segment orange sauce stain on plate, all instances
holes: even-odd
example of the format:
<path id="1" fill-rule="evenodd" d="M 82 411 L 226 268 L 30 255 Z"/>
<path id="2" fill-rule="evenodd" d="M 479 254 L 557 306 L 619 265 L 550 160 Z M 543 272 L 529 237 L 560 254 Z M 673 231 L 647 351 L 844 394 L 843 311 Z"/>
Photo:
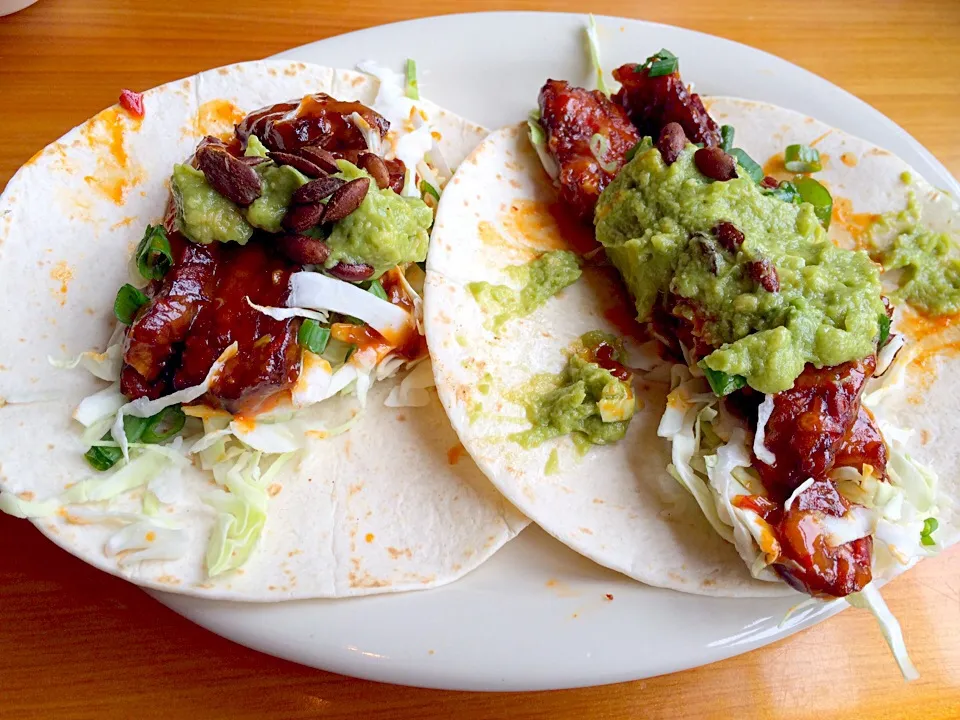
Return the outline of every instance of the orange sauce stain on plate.
<path id="1" fill-rule="evenodd" d="M 224 99 L 214 99 L 200 105 L 195 120 L 196 130 L 202 135 L 210 135 L 224 139 L 233 135 L 234 125 L 240 122 L 247 114 L 231 102 Z"/>
<path id="2" fill-rule="evenodd" d="M 852 202 L 847 198 L 840 196 L 834 197 L 831 221 L 831 227 L 840 229 L 850 237 L 855 248 L 860 249 L 866 248 L 868 244 L 868 235 L 870 227 L 879 219 L 879 215 L 874 213 L 858 213 L 853 210 Z"/>
<path id="3" fill-rule="evenodd" d="M 448 463 L 452 466 L 457 464 L 463 455 L 465 449 L 463 445 L 458 443 L 458 444 L 448 449 L 447 454 Z"/>
<path id="4" fill-rule="evenodd" d="M 103 111 L 86 123 L 79 131 L 89 146 L 97 152 L 97 169 L 95 174 L 84 176 L 84 182 L 118 205 L 122 205 L 129 189 L 139 184 L 143 179 L 140 172 L 132 168 L 125 144 L 125 134 L 128 129 L 138 130 L 143 120 L 134 118 L 114 107 Z"/>
<path id="5" fill-rule="evenodd" d="M 561 203 L 524 199 L 512 201 L 500 217 L 501 227 L 510 235 L 509 239 L 503 237 L 491 223 L 481 221 L 479 228 L 482 240 L 488 243 L 513 245 L 518 248 L 539 253 L 555 250 L 569 250 L 581 255 L 599 247 L 590 227 L 576 220 Z"/>

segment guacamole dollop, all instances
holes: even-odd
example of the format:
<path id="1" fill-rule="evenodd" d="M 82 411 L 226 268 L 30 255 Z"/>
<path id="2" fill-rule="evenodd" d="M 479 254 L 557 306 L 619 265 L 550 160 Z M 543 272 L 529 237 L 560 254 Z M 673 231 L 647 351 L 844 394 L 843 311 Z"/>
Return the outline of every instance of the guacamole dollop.
<path id="1" fill-rule="evenodd" d="M 891 296 L 897 302 L 906 302 L 930 315 L 946 315 L 960 312 L 960 263 L 954 242 L 948 234 L 931 231 L 921 221 L 921 211 L 915 195 L 911 191 L 906 209 L 902 211 L 883 215 L 870 229 L 870 239 L 876 248 L 877 237 L 895 233 L 892 243 L 885 243 L 886 249 L 872 252 L 873 259 L 882 264 L 885 271 L 901 271 L 896 279 L 897 289 Z"/>
<path id="2" fill-rule="evenodd" d="M 293 193 L 300 187 L 310 181 L 307 177 L 297 170 L 287 165 L 279 166 L 271 162 L 258 165 L 254 168 L 260 177 L 262 185 L 262 194 L 245 211 L 246 218 L 251 225 L 271 233 L 278 233 L 283 230 L 281 222 L 290 205 Z"/>
<path id="3" fill-rule="evenodd" d="M 209 185 L 202 172 L 186 164 L 176 164 L 170 181 L 177 213 L 177 229 L 191 241 L 202 244 L 209 244 L 213 242 L 236 242 L 243 245 L 251 238 L 255 229 L 247 222 L 241 209 L 221 195 Z"/>
<path id="4" fill-rule="evenodd" d="M 594 444 L 610 444 L 623 438 L 636 407 L 633 390 L 629 382 L 620 380 L 594 361 L 594 353 L 602 342 L 616 349 L 616 361 L 624 363 L 626 359 L 621 342 L 613 336 L 599 331 L 593 331 L 582 336 L 571 348 L 566 366 L 559 374 L 538 374 L 522 386 L 510 392 L 508 398 L 516 401 L 524 406 L 531 428 L 511 435 L 510 439 L 526 448 L 535 447 L 550 439 L 564 435 L 573 435 L 575 441 L 583 441 Z"/>
<path id="5" fill-rule="evenodd" d="M 655 302 L 667 293 L 702 326 L 702 334 L 717 349 L 701 361 L 710 370 L 743 377 L 750 386 L 766 394 L 788 390 L 807 362 L 823 368 L 862 358 L 875 352 L 880 318 L 885 315 L 878 267 L 865 252 L 840 249 L 829 240 L 809 203 L 791 204 L 765 194 L 741 168 L 738 179 L 715 183 L 699 173 L 692 159 L 697 148 L 690 144 L 669 167 L 655 148 L 642 149 L 601 195 L 595 214 L 597 237 L 621 273 L 634 299 L 639 321 L 649 321 Z M 721 247 L 711 232 L 721 221 L 733 224 L 745 236 L 741 245 L 733 250 Z M 751 264 L 762 261 L 774 267 L 780 282 L 777 291 L 767 291 L 751 275 Z"/>
<path id="6" fill-rule="evenodd" d="M 389 188 L 379 189 L 372 178 L 370 188 L 359 208 L 335 225 L 326 241 L 332 251 L 325 265 L 330 268 L 338 262 L 367 264 L 374 267 L 374 279 L 401 263 L 424 261 L 429 241 L 429 230 L 433 221 L 433 212 L 420 198 L 402 197 Z M 370 176 L 347 161 L 338 160 L 340 171 L 336 176 L 348 180 Z"/>
<path id="7" fill-rule="evenodd" d="M 508 320 L 528 315 L 561 290 L 577 281 L 582 273 L 576 255 L 569 251 L 558 250 L 545 253 L 529 263 L 507 267 L 505 270 L 509 278 L 518 284 L 519 288 L 482 281 L 468 283 L 467 288 L 487 315 L 485 326 L 495 332 L 500 330 Z"/>

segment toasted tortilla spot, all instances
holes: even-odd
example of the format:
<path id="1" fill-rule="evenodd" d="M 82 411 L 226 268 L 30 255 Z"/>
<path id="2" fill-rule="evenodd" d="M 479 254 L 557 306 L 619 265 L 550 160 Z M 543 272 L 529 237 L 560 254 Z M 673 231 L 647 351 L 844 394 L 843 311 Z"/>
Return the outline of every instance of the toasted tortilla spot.
<path id="1" fill-rule="evenodd" d="M 277 483 L 273 483 L 267 488 L 267 492 L 270 497 L 274 497 L 280 493 L 282 489 L 281 485 Z"/>
<path id="2" fill-rule="evenodd" d="M 74 272 L 67 262 L 62 260 L 54 266 L 50 273 L 50 278 L 59 284 L 59 288 L 52 290 L 53 295 L 57 297 L 61 306 L 65 305 L 69 284 L 74 276 Z"/>
<path id="3" fill-rule="evenodd" d="M 855 167 L 858 163 L 858 158 L 854 153 L 850 152 L 845 152 L 841 154 L 841 160 L 843 164 L 849 167 Z"/>
<path id="4" fill-rule="evenodd" d="M 160 576 L 155 579 L 159 583 L 171 585 L 181 585 L 181 580 L 174 576 L 165 574 Z"/>
<path id="5" fill-rule="evenodd" d="M 387 547 L 386 549 L 391 558 L 395 560 L 399 559 L 401 557 L 405 557 L 408 559 L 412 559 L 412 552 L 409 548 L 405 548 L 401 550 L 394 547 Z"/>
<path id="6" fill-rule="evenodd" d="M 234 126 L 240 122 L 247 114 L 227 99 L 212 99 L 199 106 L 194 122 L 194 129 L 201 135 L 209 135 L 225 139 L 229 138 L 234 133 Z"/>
<path id="7" fill-rule="evenodd" d="M 579 529 L 581 533 L 589 535 L 593 535 L 593 531 L 591 529 L 584 527 L 580 527 Z"/>
<path id="8" fill-rule="evenodd" d="M 925 428 L 920 430 L 920 434 L 921 444 L 926 445 L 930 441 L 931 435 L 930 431 Z"/>

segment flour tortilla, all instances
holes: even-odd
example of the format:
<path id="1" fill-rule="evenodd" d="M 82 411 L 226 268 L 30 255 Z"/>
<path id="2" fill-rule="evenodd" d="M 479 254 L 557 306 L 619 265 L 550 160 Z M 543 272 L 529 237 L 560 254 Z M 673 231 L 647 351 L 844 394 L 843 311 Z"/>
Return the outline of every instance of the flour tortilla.
<path id="1" fill-rule="evenodd" d="M 0 301 L 6 309 L 0 345 L 0 489 L 41 501 L 94 474 L 84 460 L 78 426 L 70 416 L 79 401 L 105 385 L 81 370 L 55 369 L 47 360 L 105 346 L 114 324 L 112 305 L 117 288 L 127 281 L 128 260 L 147 223 L 160 221 L 169 192 L 168 180 L 173 164 L 189 157 L 203 135 L 229 133 L 246 111 L 316 92 L 373 105 L 379 82 L 363 74 L 298 63 L 262 61 L 219 68 L 147 91 L 142 123 L 116 107 L 106 109 L 43 150 L 16 173 L 0 200 Z M 493 489 L 466 454 L 454 465 L 447 454 L 459 444 L 432 390 L 428 408 L 386 408 L 383 401 L 396 380 L 374 384 L 364 415 L 349 433 L 329 440 L 317 440 L 277 478 L 263 536 L 253 556 L 240 570 L 209 580 L 202 559 L 215 514 L 200 498 L 211 490 L 212 478 L 194 467 L 183 472 L 180 497 L 168 517 L 190 531 L 190 551 L 177 562 L 146 561 L 125 564 L 104 554 L 104 542 L 117 529 L 100 524 L 78 525 L 59 515 L 34 521 L 56 543 L 91 564 L 144 586 L 211 598 L 256 601 L 349 596 L 427 588 L 449 583 L 475 568 L 520 531 L 528 522 Z M 445 159 L 454 168 L 487 133 L 484 129 L 425 102 Z M 344 416 L 356 400 L 334 399 L 322 406 L 331 417 Z M 139 510 L 140 497 L 133 493 L 109 508 Z"/>
<path id="2" fill-rule="evenodd" d="M 431 243 L 426 288 L 426 327 L 440 398 L 467 450 L 497 487 L 529 517 L 568 546 L 599 563 L 645 583 L 691 593 L 720 596 L 762 596 L 794 593 L 784 583 L 755 580 L 734 548 L 713 531 L 691 495 L 666 473 L 671 443 L 656 436 L 668 386 L 641 378 L 636 385 L 639 408 L 624 439 L 611 446 L 594 446 L 580 459 L 569 438 L 556 439 L 528 451 L 506 437 L 527 427 L 522 409 L 506 393 L 539 372 L 559 372 L 566 362 L 562 352 L 583 332 L 600 329 L 623 336 L 618 317 L 636 315 L 609 268 L 584 267 L 583 277 L 530 316 L 508 322 L 497 335 L 483 326 L 485 316 L 466 286 L 475 281 L 512 284 L 503 268 L 528 261 L 545 250 L 567 247 L 561 225 L 553 222 L 548 208 L 557 196 L 528 141 L 524 124 L 495 132 L 462 164 L 443 197 Z M 925 182 L 903 162 L 885 150 L 794 112 L 766 104 L 728 98 L 712 98 L 707 103 L 716 122 L 736 127 L 736 143 L 761 163 L 792 143 L 816 144 L 827 167 L 815 177 L 830 188 L 838 205 L 861 214 L 903 210 L 910 190 L 916 191 L 925 222 L 937 230 L 956 230 L 957 208 L 951 199 Z M 944 492 L 955 499 L 960 489 L 960 445 L 955 444 L 957 355 L 945 353 L 907 371 L 908 388 L 892 397 L 877 415 L 902 428 L 912 428 L 911 455 L 937 469 Z M 913 347 L 935 349 L 960 338 L 957 326 L 929 336 Z M 830 231 L 839 243 L 851 243 L 852 237 L 838 220 Z M 635 365 L 642 362 L 641 347 L 626 338 Z M 560 471 L 547 475 L 546 465 L 555 451 Z M 955 528 L 941 526 L 941 540 L 957 537 Z M 913 182 L 909 187 L 901 179 L 901 172 L 912 172 Z M 898 320 L 908 311 L 900 311 L 894 332 L 911 326 Z"/>

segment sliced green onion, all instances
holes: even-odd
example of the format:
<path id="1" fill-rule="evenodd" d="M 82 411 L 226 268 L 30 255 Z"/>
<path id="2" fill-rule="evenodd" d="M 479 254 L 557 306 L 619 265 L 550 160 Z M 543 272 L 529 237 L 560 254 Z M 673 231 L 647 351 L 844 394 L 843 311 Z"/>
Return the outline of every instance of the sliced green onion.
<path id="1" fill-rule="evenodd" d="M 801 144 L 788 145 L 785 151 L 784 158 L 784 166 L 788 171 L 796 173 L 810 173 L 822 170 L 822 166 L 819 151 L 807 145 Z"/>
<path id="2" fill-rule="evenodd" d="M 105 446 L 92 446 L 83 456 L 93 468 L 101 472 L 109 469 L 122 459 L 123 453 L 119 447 Z M 124 433 L 129 443 L 139 442 L 150 419 L 130 416 L 124 416 Z M 101 442 L 106 441 L 112 441 L 112 435 L 108 432 L 101 438 Z"/>
<path id="3" fill-rule="evenodd" d="M 746 385 L 746 380 L 743 376 L 737 375 L 733 375 L 720 371 L 713 370 L 708 367 L 701 361 L 700 366 L 711 388 L 716 395 L 722 397 L 742 388 Z"/>
<path id="4" fill-rule="evenodd" d="M 755 161 L 741 148 L 734 148 L 730 153 L 737 161 L 751 179 L 756 183 L 760 183 L 764 177 L 764 172 L 761 166 Z"/>
<path id="5" fill-rule="evenodd" d="M 925 546 L 931 546 L 936 544 L 936 542 L 932 537 L 932 533 L 937 530 L 939 524 L 936 518 L 930 517 L 924 521 L 924 526 L 921 535 L 921 544 Z"/>
<path id="6" fill-rule="evenodd" d="M 149 302 L 149 298 L 142 292 L 130 284 L 125 284 L 119 290 L 116 297 L 114 307 L 115 316 L 122 324 L 131 325 L 141 307 Z"/>
<path id="7" fill-rule="evenodd" d="M 165 230 L 162 226 L 148 225 L 136 251 L 135 258 L 140 275 L 147 280 L 160 280 L 172 266 L 173 260 L 171 248 Z"/>
<path id="8" fill-rule="evenodd" d="M 782 182 L 779 186 L 772 188 L 764 189 L 763 194 L 775 197 L 787 203 L 799 204 L 802 200 L 796 186 L 791 182 Z"/>
<path id="9" fill-rule="evenodd" d="M 821 184 L 811 177 L 801 177 L 794 180 L 794 184 L 802 200 L 813 205 L 814 211 L 824 228 L 829 229 L 833 205 L 831 193 Z"/>
<path id="10" fill-rule="evenodd" d="M 379 280 L 373 280 L 368 288 L 368 292 L 383 300 L 388 300 L 387 294 Z"/>
<path id="11" fill-rule="evenodd" d="M 165 408 L 155 415 L 147 419 L 141 435 L 141 442 L 148 444 L 158 444 L 170 439 L 177 435 L 184 427 L 186 420 L 186 416 L 179 405 L 173 405 Z"/>
<path id="12" fill-rule="evenodd" d="M 625 156 L 625 162 L 630 162 L 638 153 L 652 148 L 652 139 L 649 137 L 644 137 L 631 148 L 627 152 Z"/>
<path id="13" fill-rule="evenodd" d="M 315 354 L 319 355 L 323 353 L 327 347 L 330 337 L 330 332 L 329 328 L 320 326 L 316 320 L 310 319 L 304 319 L 298 332 L 298 344 Z"/>
<path id="14" fill-rule="evenodd" d="M 438 202 L 440 199 L 440 193 L 434 186 L 425 180 L 421 180 L 419 188 L 420 189 L 421 197 L 425 198 L 428 195 L 433 196 Z"/>
<path id="15" fill-rule="evenodd" d="M 122 450 L 118 447 L 92 447 L 83 455 L 87 462 L 96 470 L 102 472 L 108 470 L 116 464 L 122 457 Z M 104 437 L 109 438 L 109 434 Z"/>
<path id="16" fill-rule="evenodd" d="M 404 91 L 407 98 L 414 100 L 419 100 L 420 98 L 418 85 L 416 64 L 414 60 L 409 58 L 406 60 L 405 73 L 405 82 Z"/>
<path id="17" fill-rule="evenodd" d="M 891 319 L 885 313 L 881 313 L 878 318 L 879 335 L 878 338 L 878 349 L 884 347 L 889 339 L 890 335 Z"/>
<path id="18" fill-rule="evenodd" d="M 608 173 L 615 173 L 619 165 L 615 162 L 609 162 L 604 159 L 610 151 L 610 146 L 608 138 L 600 133 L 596 133 L 589 139 L 589 145 L 591 152 L 601 167 Z"/>
<path id="19" fill-rule="evenodd" d="M 734 128 L 730 125 L 724 125 L 720 128 L 721 134 L 721 149 L 727 153 L 731 153 L 733 149 L 733 144 L 735 132 Z"/>
<path id="20" fill-rule="evenodd" d="M 677 71 L 679 62 L 677 57 L 667 49 L 661 49 L 657 54 L 648 58 L 645 64 L 649 67 L 648 77 L 656 77 L 668 75 Z"/>
<path id="21" fill-rule="evenodd" d="M 346 362 L 352 353 L 357 347 L 353 344 L 344 342 L 334 338 L 330 338 L 326 348 L 321 354 L 331 365 L 335 367 Z"/>

